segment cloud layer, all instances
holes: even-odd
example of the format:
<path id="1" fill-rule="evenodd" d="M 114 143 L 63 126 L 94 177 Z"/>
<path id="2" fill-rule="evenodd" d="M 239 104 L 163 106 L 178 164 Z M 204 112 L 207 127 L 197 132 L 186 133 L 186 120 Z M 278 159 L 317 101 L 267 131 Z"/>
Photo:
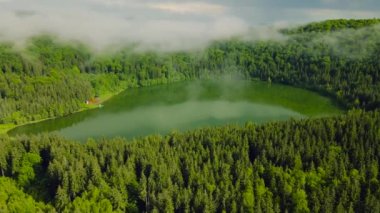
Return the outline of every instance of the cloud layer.
<path id="1" fill-rule="evenodd" d="M 282 1 L 278 0 L 260 1 L 239 0 L 235 1 L 219 0 L 196 1 L 132 0 L 34 0 L 32 5 L 28 0 L 0 0 L 0 40 L 22 41 L 31 36 L 42 33 L 53 33 L 65 39 L 78 40 L 88 43 L 99 49 L 113 45 L 119 45 L 125 43 L 137 43 L 146 48 L 174 50 L 181 49 L 198 48 L 215 39 L 221 39 L 252 32 L 252 28 L 261 29 L 265 26 L 287 25 L 331 18 L 371 18 L 380 16 L 380 4 L 373 0 L 362 0 L 359 5 L 356 0 L 322 0 L 309 3 L 298 0 L 290 0 Z M 260 34 L 258 29 L 253 31 L 257 33 L 258 38 L 273 37 L 272 30 L 265 30 Z M 342 9 L 337 7 L 341 5 Z"/>
<path id="2" fill-rule="evenodd" d="M 171 2 L 167 3 L 156 3 L 148 4 L 151 8 L 165 11 L 170 12 L 184 14 L 188 13 L 197 14 L 211 15 L 218 14 L 222 14 L 227 10 L 225 6 L 221 5 L 208 3 L 204 2 L 185 2 L 181 3 L 175 2 Z"/>

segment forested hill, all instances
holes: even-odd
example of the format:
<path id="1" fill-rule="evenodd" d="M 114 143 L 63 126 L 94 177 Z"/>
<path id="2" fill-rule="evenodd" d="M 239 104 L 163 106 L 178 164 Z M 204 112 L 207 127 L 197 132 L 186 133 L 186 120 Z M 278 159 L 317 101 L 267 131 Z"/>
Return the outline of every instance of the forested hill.
<path id="1" fill-rule="evenodd" d="M 380 110 L 380 28 L 372 25 L 362 28 L 322 33 L 313 31 L 293 34 L 280 41 L 250 41 L 234 39 L 216 42 L 200 52 L 140 52 L 127 48 L 105 55 L 93 54 L 90 49 L 80 44 L 63 42 L 51 36 L 41 36 L 31 39 L 25 49 L 21 50 L 10 44 L 0 44 L 0 125 L 20 124 L 45 118 L 65 115 L 83 108 L 85 99 L 126 88 L 168 83 L 176 81 L 231 75 L 247 79 L 256 79 L 287 84 L 318 91 L 334 97 L 348 108 L 359 108 L 339 117 L 298 120 L 268 123 L 263 125 L 248 124 L 243 127 L 231 126 L 216 128 L 200 129 L 184 133 L 173 133 L 167 136 L 151 136 L 131 141 L 119 138 L 96 141 L 89 139 L 85 145 L 53 135 L 22 136 L 13 138 L 0 134 L 0 212 L 221 212 L 378 212 L 380 208 Z M 347 23 L 366 25 L 366 20 L 348 20 Z"/>
<path id="2" fill-rule="evenodd" d="M 375 18 L 373 19 L 358 19 L 360 20 L 353 19 L 347 20 L 349 19 L 340 19 L 328 20 L 320 22 L 316 22 L 304 25 L 304 26 L 293 28 L 295 29 L 285 29 L 281 32 L 283 32 L 286 34 L 304 33 L 317 32 L 326 32 L 337 31 L 347 29 L 356 29 L 373 26 L 374 25 L 379 25 L 380 23 L 380 19 Z"/>
<path id="3" fill-rule="evenodd" d="M 0 140 L 0 211 L 23 212 L 24 209 L 65 212 L 204 212 L 377 212 L 380 208 L 379 162 L 380 158 L 380 111 L 368 112 L 354 111 L 342 117 L 272 123 L 259 126 L 248 124 L 244 127 L 229 126 L 221 128 L 201 129 L 186 133 L 173 133 L 165 137 L 152 136 L 129 143 L 123 139 L 103 140 L 99 143 L 90 140 L 84 145 L 58 137 L 45 135 L 11 139 L 6 137 Z"/>
<path id="4" fill-rule="evenodd" d="M 324 34 L 297 34 L 290 36 L 284 41 L 262 41 L 250 42 L 233 39 L 231 40 L 215 42 L 205 49 L 195 52 L 142 52 L 127 48 L 105 55 L 94 54 L 82 44 L 63 42 L 51 36 L 33 37 L 23 51 L 8 44 L 0 45 L 0 120 L 0 124 L 19 124 L 42 119 L 70 114 L 84 107 L 85 100 L 95 96 L 113 92 L 130 87 L 145 86 L 192 79 L 207 78 L 224 75 L 233 75 L 248 79 L 252 78 L 309 88 L 334 97 L 349 108 L 377 109 L 380 105 L 380 57 L 380 29 L 375 26 L 351 30 L 349 34 L 339 32 Z M 347 20 L 343 22 L 353 25 L 367 25 L 375 20 Z M 326 27 L 331 21 L 319 23 Z"/>

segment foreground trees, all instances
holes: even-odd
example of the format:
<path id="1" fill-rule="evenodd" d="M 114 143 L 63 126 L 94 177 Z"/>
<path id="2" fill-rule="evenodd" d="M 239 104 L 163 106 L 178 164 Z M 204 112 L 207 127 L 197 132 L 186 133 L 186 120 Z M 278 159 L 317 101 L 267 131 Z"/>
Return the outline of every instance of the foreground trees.
<path id="1" fill-rule="evenodd" d="M 232 126 L 220 128 L 202 129 L 185 133 L 173 133 L 165 137 L 153 136 L 129 142 L 122 139 L 102 140 L 97 143 L 90 139 L 84 145 L 55 136 L 44 135 L 11 139 L 6 137 L 0 140 L 0 183 L 10 184 L 14 188 L 0 187 L 0 195 L 15 189 L 18 193 L 29 193 L 36 201 L 27 196 L 28 202 L 40 202 L 40 208 L 47 208 L 51 205 L 58 211 L 79 211 L 104 212 L 119 211 L 136 212 L 140 211 L 167 212 L 298 212 L 354 212 L 363 211 L 372 212 L 380 209 L 379 161 L 380 157 L 380 112 L 352 111 L 348 115 L 340 117 L 272 123 L 258 126 L 251 124 L 241 127 Z M 4 204 L 9 208 L 15 204 Z"/>

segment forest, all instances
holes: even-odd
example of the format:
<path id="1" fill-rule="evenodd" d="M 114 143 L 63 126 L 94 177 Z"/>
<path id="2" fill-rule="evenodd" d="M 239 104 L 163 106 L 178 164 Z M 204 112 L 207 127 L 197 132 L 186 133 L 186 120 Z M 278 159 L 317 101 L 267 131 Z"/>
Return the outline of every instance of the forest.
<path id="1" fill-rule="evenodd" d="M 380 30 L 377 24 L 378 19 L 357 21 L 335 20 L 298 28 L 302 33 L 293 34 L 280 41 L 247 41 L 238 38 L 215 42 L 205 49 L 191 52 L 148 52 L 134 51 L 131 46 L 109 54 L 91 54 L 91 50 L 82 44 L 60 42 L 57 38 L 50 36 L 40 36 L 32 38 L 24 51 L 17 50 L 10 44 L 0 45 L 0 67 L 2 71 L 0 78 L 0 124 L 21 124 L 69 114 L 82 109 L 86 100 L 107 93 L 113 93 L 123 89 L 195 79 L 215 78 L 228 75 L 237 76 L 244 79 L 255 79 L 292 85 L 317 91 L 335 98 L 348 108 L 377 109 L 380 105 Z M 325 30 L 324 26 L 348 24 L 352 22 L 356 28 L 320 33 L 314 29 Z"/>
<path id="2" fill-rule="evenodd" d="M 0 138 L 0 211 L 23 212 L 26 207 L 32 211 L 61 212 L 252 212 L 377 212 L 380 208 L 379 160 L 380 156 L 380 111 L 367 112 L 356 110 L 344 116 L 337 117 L 269 123 L 264 125 L 247 124 L 243 127 L 229 126 L 218 128 L 209 128 L 183 133 L 174 132 L 164 137 L 157 135 L 131 141 L 119 138 L 98 141 L 90 140 L 82 144 L 52 135 L 44 135 L 14 138 L 4 137 Z"/>
<path id="3" fill-rule="evenodd" d="M 380 185 L 379 181 L 380 145 L 380 33 L 379 19 L 361 20 L 346 20 L 340 19 L 308 24 L 297 28 L 281 30 L 284 39 L 267 41 L 253 41 L 239 37 L 211 43 L 207 48 L 190 52 L 166 52 L 136 51 L 129 46 L 108 54 L 96 54 L 83 44 L 63 41 L 53 36 L 41 35 L 30 39 L 25 49 L 21 50 L 9 43 L 0 44 L 0 125 L 17 125 L 73 113 L 85 107 L 85 100 L 124 89 L 196 79 L 205 79 L 228 75 L 246 79 L 252 79 L 280 83 L 313 90 L 336 99 L 350 111 L 341 116 L 273 122 L 261 125 L 248 123 L 244 126 L 232 126 L 205 128 L 182 133 L 174 132 L 166 136 L 154 135 L 129 141 L 122 138 L 94 140 L 89 138 L 84 145 L 53 134 L 11 137 L 0 134 L 0 212 L 281 212 L 378 212 L 380 208 Z"/>

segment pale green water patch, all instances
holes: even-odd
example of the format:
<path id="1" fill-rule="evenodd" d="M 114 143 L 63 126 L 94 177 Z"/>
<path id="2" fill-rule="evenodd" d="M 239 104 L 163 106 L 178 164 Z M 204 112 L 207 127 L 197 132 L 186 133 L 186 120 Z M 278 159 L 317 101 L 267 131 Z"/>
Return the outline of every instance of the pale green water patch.
<path id="1" fill-rule="evenodd" d="M 9 132 L 10 135 L 25 134 L 32 134 L 44 132 L 57 132 L 69 138 L 83 140 L 89 137 L 97 138 L 104 137 L 124 136 L 129 138 L 157 133 L 166 134 L 173 130 L 188 130 L 200 127 L 211 126 L 217 126 L 227 124 L 242 124 L 249 121 L 260 123 L 296 118 L 313 117 L 338 114 L 342 112 L 333 100 L 303 89 L 280 85 L 246 81 L 196 81 L 128 90 L 104 103 L 104 108 L 82 112 L 61 118 L 46 121 L 39 123 L 19 127 Z"/>

